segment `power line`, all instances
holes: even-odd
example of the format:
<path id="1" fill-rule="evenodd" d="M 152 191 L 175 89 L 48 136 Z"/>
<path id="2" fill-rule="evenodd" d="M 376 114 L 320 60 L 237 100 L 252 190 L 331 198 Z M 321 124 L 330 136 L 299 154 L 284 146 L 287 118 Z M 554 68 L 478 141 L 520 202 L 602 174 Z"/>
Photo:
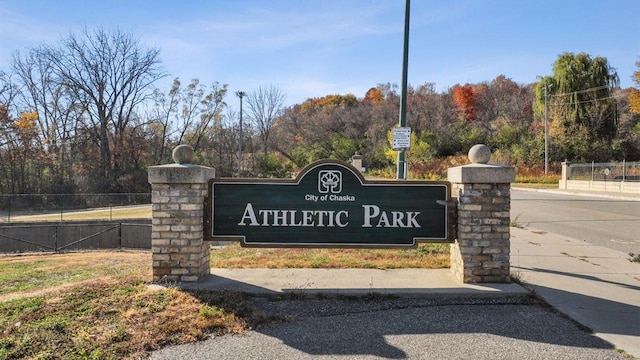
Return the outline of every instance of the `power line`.
<path id="1" fill-rule="evenodd" d="M 608 96 L 608 97 L 586 100 L 576 102 L 556 103 L 552 103 L 548 105 L 555 106 L 572 105 L 576 105 L 588 103 L 593 103 L 598 101 L 610 99 L 614 99 L 616 97 L 614 96 Z"/>
<path id="2" fill-rule="evenodd" d="M 620 93 L 610 95 L 610 96 L 594 99 L 584 100 L 576 102 L 552 103 L 548 105 L 552 106 L 575 105 L 587 103 L 592 103 L 598 101 L 612 99 L 618 99 L 627 96 L 625 93 L 620 92 Z"/>
<path id="3" fill-rule="evenodd" d="M 592 103 L 603 100 L 614 99 L 617 97 L 625 96 L 620 94 L 616 95 L 612 94 L 612 95 L 595 99 L 584 100 L 578 101 L 573 101 L 561 103 L 552 103 L 548 105 L 554 106 L 577 105 L 581 104 Z M 562 97 L 586 93 L 605 89 L 609 89 L 609 85 L 604 85 L 596 87 L 567 93 L 549 95 L 549 97 Z"/>
<path id="4" fill-rule="evenodd" d="M 595 91 L 604 89 L 608 89 L 609 87 L 608 85 L 604 85 L 598 87 L 581 90 L 567 93 L 557 94 L 550 95 L 550 97 L 558 97 L 576 94 L 578 94 Z"/>

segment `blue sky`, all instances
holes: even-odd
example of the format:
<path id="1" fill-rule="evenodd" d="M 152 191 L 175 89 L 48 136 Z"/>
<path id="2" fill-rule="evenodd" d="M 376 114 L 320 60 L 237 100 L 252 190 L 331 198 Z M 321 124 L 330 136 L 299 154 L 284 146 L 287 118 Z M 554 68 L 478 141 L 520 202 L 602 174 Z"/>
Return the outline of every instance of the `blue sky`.
<path id="1" fill-rule="evenodd" d="M 164 68 L 170 75 L 157 85 L 167 91 L 173 77 L 178 77 L 185 83 L 195 77 L 206 85 L 216 81 L 228 84 L 230 92 L 241 90 L 249 92 L 260 86 L 274 84 L 287 95 L 286 105 L 299 103 L 310 97 L 351 93 L 361 98 L 368 89 L 380 83 L 400 83 L 405 0 L 191 0 L 0 0 L 0 69 L 8 71 L 12 54 L 44 43 L 52 45 L 71 32 L 78 33 L 85 27 L 118 28 L 139 38 L 144 46 L 160 48 Z M 563 51 L 606 57 L 619 74 L 622 88 L 635 86 L 631 78 L 636 61 L 640 61 L 640 0 L 413 0 L 411 4 L 409 83 L 414 86 L 434 82 L 438 91 L 445 91 L 456 84 L 490 81 L 502 74 L 521 84 L 534 83 L 538 76 L 551 75 L 554 62 Z M 234 99 L 229 95 L 226 101 L 233 105 Z"/>

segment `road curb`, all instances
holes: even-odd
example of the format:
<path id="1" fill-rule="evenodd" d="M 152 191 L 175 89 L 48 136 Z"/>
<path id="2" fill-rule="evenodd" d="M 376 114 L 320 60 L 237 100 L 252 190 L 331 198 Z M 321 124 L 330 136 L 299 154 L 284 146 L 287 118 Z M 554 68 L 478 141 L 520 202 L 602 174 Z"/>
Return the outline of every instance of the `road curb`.
<path id="1" fill-rule="evenodd" d="M 636 197 L 635 194 L 622 195 L 604 194 L 600 193 L 582 192 L 584 191 L 577 192 L 569 191 L 558 189 L 537 189 L 518 187 L 512 187 L 512 190 L 524 191 L 531 192 L 550 193 L 555 194 L 570 195 L 590 197 L 603 198 L 613 199 L 617 200 L 640 201 L 640 197 Z"/>

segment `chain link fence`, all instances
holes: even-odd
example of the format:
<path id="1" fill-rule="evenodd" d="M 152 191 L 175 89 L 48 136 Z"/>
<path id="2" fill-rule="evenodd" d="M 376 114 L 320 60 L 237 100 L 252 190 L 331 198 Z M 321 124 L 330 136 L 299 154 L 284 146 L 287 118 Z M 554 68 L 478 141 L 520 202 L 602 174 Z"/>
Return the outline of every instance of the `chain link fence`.
<path id="1" fill-rule="evenodd" d="M 107 221 L 61 222 L 55 223 L 24 223 L 8 225 L 0 225 L 0 253 L 15 253 L 48 252 L 59 253 L 96 250 L 132 249 L 147 250 L 151 248 L 151 220 L 133 220 L 129 222 Z"/>
<path id="2" fill-rule="evenodd" d="M 0 194 L 0 223 L 5 223 L 41 221 L 104 220 L 126 219 L 133 218 L 150 218 L 151 193 L 106 193 L 104 194 Z"/>
<path id="3" fill-rule="evenodd" d="M 151 249 L 151 193 L 118 193 L 109 194 L 0 194 L 0 253 L 51 252 L 65 252 L 112 249 Z"/>
<path id="4" fill-rule="evenodd" d="M 640 162 L 603 163 L 594 163 L 570 164 L 570 174 L 568 180 L 604 181 L 629 182 L 640 182 Z"/>

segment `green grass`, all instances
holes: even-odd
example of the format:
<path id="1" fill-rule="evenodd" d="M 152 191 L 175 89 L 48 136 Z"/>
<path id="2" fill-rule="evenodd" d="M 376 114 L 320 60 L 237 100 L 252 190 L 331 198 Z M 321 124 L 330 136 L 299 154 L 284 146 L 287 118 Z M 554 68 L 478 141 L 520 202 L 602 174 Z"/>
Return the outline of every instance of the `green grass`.
<path id="1" fill-rule="evenodd" d="M 521 214 L 517 214 L 514 219 L 510 221 L 510 227 L 513 227 L 523 229 L 524 227 L 523 225 L 519 223 L 519 219 L 522 214 L 520 213 Z"/>
<path id="2" fill-rule="evenodd" d="M 376 268 L 381 269 L 404 268 L 449 268 L 449 244 L 421 244 L 417 248 L 402 250 L 378 249 L 296 249 L 274 248 L 243 248 L 236 244 L 211 250 L 211 267 L 226 268 Z"/>
<path id="3" fill-rule="evenodd" d="M 94 253 L 43 255 L 31 255 L 11 257 L 0 257 L 0 295 L 43 289 L 64 284 L 73 283 L 95 278 L 139 275 L 149 272 L 149 265 L 151 261 L 150 254 L 143 252 L 122 252 L 118 257 L 109 252 L 96 252 Z"/>
<path id="4" fill-rule="evenodd" d="M 523 184 L 533 184 L 530 186 L 553 186 L 557 187 L 560 179 L 562 179 L 560 175 L 539 176 L 527 175 L 517 175 L 515 183 L 512 185 L 525 186 L 527 186 Z"/>
<path id="5" fill-rule="evenodd" d="M 18 222 L 52 221 L 66 221 L 89 220 L 107 220 L 130 219 L 151 219 L 151 205 L 144 205 L 142 206 L 124 207 L 104 208 L 92 210 L 80 211 L 69 211 L 61 213 L 54 213 L 39 215 L 18 216 L 12 217 L 11 222 Z"/>
<path id="6" fill-rule="evenodd" d="M 553 184 L 537 183 L 519 183 L 517 182 L 512 184 L 512 187 L 519 188 L 540 189 L 558 189 L 558 183 Z"/>

